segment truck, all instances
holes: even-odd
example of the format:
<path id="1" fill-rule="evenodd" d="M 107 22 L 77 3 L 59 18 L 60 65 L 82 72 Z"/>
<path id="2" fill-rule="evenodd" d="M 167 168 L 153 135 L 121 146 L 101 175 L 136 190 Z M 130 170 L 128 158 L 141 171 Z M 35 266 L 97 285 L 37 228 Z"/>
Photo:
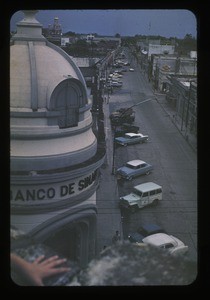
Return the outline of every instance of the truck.
<path id="1" fill-rule="evenodd" d="M 134 122 L 135 120 L 135 111 L 131 108 L 122 108 L 120 109 L 115 111 L 110 114 L 110 118 L 111 124 L 117 126 L 115 125 L 120 125 L 124 123 L 128 123 L 130 124 Z"/>
<path id="2" fill-rule="evenodd" d="M 119 204 L 121 208 L 125 208 L 129 210 L 133 213 L 134 212 L 139 209 L 151 204 L 155 205 L 159 202 L 158 201 L 162 200 L 162 186 L 159 185 L 153 182 L 146 182 L 133 187 L 132 191 L 130 194 L 123 196 L 120 197 L 120 201 Z"/>

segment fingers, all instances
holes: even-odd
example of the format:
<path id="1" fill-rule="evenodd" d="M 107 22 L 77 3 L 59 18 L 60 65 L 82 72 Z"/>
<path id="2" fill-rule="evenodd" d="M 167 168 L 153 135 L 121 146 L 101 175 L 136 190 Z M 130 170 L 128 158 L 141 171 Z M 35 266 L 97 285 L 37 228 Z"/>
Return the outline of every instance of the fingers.
<path id="1" fill-rule="evenodd" d="M 33 263 L 37 264 L 42 260 L 43 260 L 45 256 L 43 255 L 40 256 L 36 259 L 35 259 Z"/>
<path id="2" fill-rule="evenodd" d="M 65 258 L 61 259 L 56 255 L 54 256 L 53 256 L 47 259 L 42 262 L 41 261 L 41 265 L 50 267 L 54 267 L 60 265 L 65 262 L 66 262 L 66 259 Z"/>

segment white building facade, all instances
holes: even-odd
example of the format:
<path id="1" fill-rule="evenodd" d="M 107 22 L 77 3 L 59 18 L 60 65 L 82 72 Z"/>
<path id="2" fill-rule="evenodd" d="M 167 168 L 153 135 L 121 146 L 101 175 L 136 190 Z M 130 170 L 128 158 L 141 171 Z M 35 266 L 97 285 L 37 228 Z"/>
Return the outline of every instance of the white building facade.
<path id="1" fill-rule="evenodd" d="M 80 266 L 84 266 L 95 256 L 96 246 L 96 222 L 97 218 L 96 197 L 96 190 L 98 183 L 99 169 L 104 160 L 105 153 L 98 148 L 97 140 L 92 130 L 91 102 L 88 98 L 86 83 L 79 69 L 70 57 L 60 48 L 46 40 L 42 35 L 42 26 L 35 18 L 36 11 L 24 11 L 25 15 L 24 19 L 17 24 L 17 33 L 11 38 L 10 57 L 10 101 L 11 115 L 10 119 L 11 145 L 11 154 L 10 158 L 11 166 L 10 174 L 11 200 L 11 225 L 12 225 L 28 234 L 36 241 L 43 242 L 59 251 L 68 258 L 77 262 Z"/>

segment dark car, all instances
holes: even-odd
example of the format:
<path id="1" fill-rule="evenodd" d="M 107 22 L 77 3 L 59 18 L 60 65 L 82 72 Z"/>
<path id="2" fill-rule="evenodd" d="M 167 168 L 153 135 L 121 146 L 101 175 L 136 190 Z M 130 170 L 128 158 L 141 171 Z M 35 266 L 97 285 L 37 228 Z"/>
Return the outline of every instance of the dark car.
<path id="1" fill-rule="evenodd" d="M 164 229 L 159 226 L 159 225 L 151 223 L 152 224 L 144 224 L 138 228 L 136 232 L 133 232 L 128 235 L 128 238 L 130 242 L 135 243 L 142 243 L 142 241 L 144 238 L 153 234 L 160 233 L 166 233 Z"/>
<path id="2" fill-rule="evenodd" d="M 117 137 L 124 136 L 126 132 L 127 133 L 131 132 L 136 133 L 138 133 L 140 128 L 137 126 L 130 124 L 125 123 L 121 125 L 119 129 L 118 127 L 115 131 L 115 137 Z"/>
<path id="3" fill-rule="evenodd" d="M 164 232 L 165 234 L 165 230 L 160 227 L 159 225 L 155 224 L 145 224 L 141 226 L 137 229 L 137 232 L 144 236 L 145 237 L 152 234 L 158 233 L 162 233 Z"/>
<path id="4" fill-rule="evenodd" d="M 123 123 L 121 126 L 122 129 L 127 130 L 129 130 L 126 132 L 131 132 L 138 133 L 139 129 L 139 127 L 134 125 L 132 125 L 128 123 Z"/>

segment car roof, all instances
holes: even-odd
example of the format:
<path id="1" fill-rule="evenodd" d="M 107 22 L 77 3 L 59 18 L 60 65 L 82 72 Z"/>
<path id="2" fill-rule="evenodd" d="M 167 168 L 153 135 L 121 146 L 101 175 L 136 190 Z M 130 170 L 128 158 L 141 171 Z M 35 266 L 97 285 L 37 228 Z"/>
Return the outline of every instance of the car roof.
<path id="1" fill-rule="evenodd" d="M 145 192 L 155 189 L 163 188 L 161 186 L 155 183 L 151 182 L 145 182 L 147 183 L 143 183 L 133 187 L 135 188 L 133 189 L 136 189 L 142 192 Z"/>
<path id="2" fill-rule="evenodd" d="M 141 164 L 146 162 L 138 159 L 130 161 L 127 162 L 127 164 L 134 166 L 139 166 L 137 165 Z"/>
<path id="3" fill-rule="evenodd" d="M 146 233 L 148 235 L 160 232 L 164 232 L 164 228 L 163 230 L 159 225 L 152 223 L 148 223 L 150 224 L 144 224 L 138 228 L 138 232 L 142 234 L 142 233 Z"/>
<path id="4" fill-rule="evenodd" d="M 165 233 L 155 233 L 157 234 L 153 234 L 148 236 L 143 239 L 143 242 L 146 243 L 151 244 L 156 246 L 160 246 L 171 243 L 174 244 L 174 243 L 177 244 L 177 241 L 175 240 L 169 235 Z"/>
<path id="5" fill-rule="evenodd" d="M 140 133 L 129 133 L 131 132 L 127 133 L 124 135 L 132 137 L 135 136 L 144 136 Z"/>

